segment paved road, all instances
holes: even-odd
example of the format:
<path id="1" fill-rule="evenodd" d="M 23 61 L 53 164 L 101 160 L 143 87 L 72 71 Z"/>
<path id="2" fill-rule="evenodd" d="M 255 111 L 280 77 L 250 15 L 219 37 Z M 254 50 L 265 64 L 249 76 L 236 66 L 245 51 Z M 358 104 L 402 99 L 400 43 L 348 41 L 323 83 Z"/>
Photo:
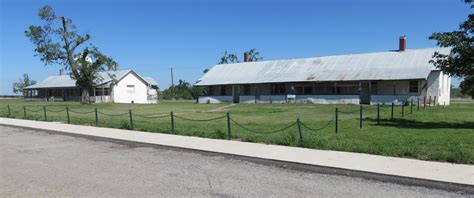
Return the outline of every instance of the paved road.
<path id="1" fill-rule="evenodd" d="M 0 126 L 0 197 L 24 197 L 89 196 L 190 197 L 208 197 L 212 196 L 221 197 L 275 197 L 457 197 L 466 195 L 420 187 L 413 187 L 341 176 L 305 173 L 216 156 L 207 156 L 194 153 L 144 147 L 131 147 L 126 145 L 29 130 Z"/>

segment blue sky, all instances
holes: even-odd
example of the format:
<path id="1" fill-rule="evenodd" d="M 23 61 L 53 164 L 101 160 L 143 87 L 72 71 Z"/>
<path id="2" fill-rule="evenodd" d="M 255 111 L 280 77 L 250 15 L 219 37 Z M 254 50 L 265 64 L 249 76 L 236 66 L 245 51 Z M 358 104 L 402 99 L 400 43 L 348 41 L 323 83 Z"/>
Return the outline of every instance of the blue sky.
<path id="1" fill-rule="evenodd" d="M 37 16 L 38 9 L 46 4 L 51 5 L 58 15 L 63 15 L 71 18 L 80 31 L 92 35 L 91 41 L 104 53 L 113 57 L 124 69 L 131 68 L 143 75 L 154 77 L 162 90 L 170 85 L 170 67 L 174 67 L 175 79 L 182 79 L 194 83 L 202 74 L 202 70 L 213 66 L 226 50 L 237 53 L 241 60 L 244 50 L 256 48 L 266 60 L 381 51 L 385 51 L 398 48 L 398 36 L 406 34 L 408 48 L 434 47 L 436 42 L 426 39 L 432 32 L 451 31 L 457 28 L 459 23 L 464 20 L 471 11 L 461 0 L 406 0 L 390 1 L 370 0 L 352 1 L 346 0 L 332 1 L 328 0 L 316 1 L 289 0 L 285 1 L 209 0 L 194 1 L 108 0 L 70 0 L 66 1 L 16 0 L 1 0 L 0 28 L 0 94 L 12 94 L 12 83 L 18 80 L 22 73 L 28 73 L 34 79 L 40 81 L 49 75 L 57 74 L 60 67 L 55 65 L 45 66 L 33 52 L 34 47 L 23 34 L 29 25 L 42 23 Z M 457 79 L 454 84 L 459 84 Z"/>

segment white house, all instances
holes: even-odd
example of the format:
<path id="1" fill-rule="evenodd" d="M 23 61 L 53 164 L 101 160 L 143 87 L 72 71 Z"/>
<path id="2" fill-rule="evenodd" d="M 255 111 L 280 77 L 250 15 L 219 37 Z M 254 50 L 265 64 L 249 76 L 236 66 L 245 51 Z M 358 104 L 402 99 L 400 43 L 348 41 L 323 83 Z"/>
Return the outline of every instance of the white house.
<path id="1" fill-rule="evenodd" d="M 117 70 L 115 71 L 107 71 L 99 73 L 100 78 L 91 92 L 90 95 L 92 101 L 97 102 L 133 103 L 157 103 L 157 83 L 152 77 L 142 77 L 132 70 Z M 70 75 L 64 75 L 61 71 L 59 75 L 50 76 L 44 80 L 34 85 L 30 86 L 24 88 L 24 97 L 30 99 L 55 100 L 80 100 L 80 90 L 77 88 L 75 79 L 71 79 Z"/>
<path id="2" fill-rule="evenodd" d="M 369 53 L 329 56 L 295 59 L 249 62 L 248 55 L 244 53 L 244 63 L 216 65 L 200 78 L 196 85 L 204 88 L 206 95 L 199 98 L 199 103 L 210 103 L 227 102 L 260 103 L 277 102 L 282 103 L 291 101 L 300 102 L 330 104 L 344 103 L 351 104 L 399 103 L 412 101 L 418 102 L 418 98 L 425 103 L 444 105 L 450 105 L 450 77 L 437 69 L 429 62 L 435 52 L 446 54 L 451 53 L 449 48 L 406 49 L 406 40 L 403 35 L 399 41 L 399 49 L 390 51 Z"/>

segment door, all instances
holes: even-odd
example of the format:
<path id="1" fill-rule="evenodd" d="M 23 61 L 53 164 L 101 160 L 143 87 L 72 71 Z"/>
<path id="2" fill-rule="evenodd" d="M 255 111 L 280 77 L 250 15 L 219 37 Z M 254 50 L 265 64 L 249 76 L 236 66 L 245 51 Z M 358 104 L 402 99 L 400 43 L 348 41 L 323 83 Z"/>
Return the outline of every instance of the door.
<path id="1" fill-rule="evenodd" d="M 369 82 L 363 82 L 361 83 L 360 92 L 360 104 L 370 104 L 370 89 Z"/>
<path id="2" fill-rule="evenodd" d="M 240 95 L 240 86 L 236 85 L 234 85 L 232 86 L 233 98 L 233 102 L 235 103 L 239 103 Z"/>

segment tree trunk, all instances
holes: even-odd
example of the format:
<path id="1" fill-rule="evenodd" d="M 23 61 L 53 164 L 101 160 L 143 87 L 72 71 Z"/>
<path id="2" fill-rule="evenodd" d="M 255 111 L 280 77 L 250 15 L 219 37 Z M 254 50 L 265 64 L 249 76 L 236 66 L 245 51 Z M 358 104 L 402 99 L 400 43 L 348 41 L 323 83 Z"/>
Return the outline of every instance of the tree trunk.
<path id="1" fill-rule="evenodd" d="M 90 102 L 89 91 L 87 89 L 83 88 L 81 88 L 81 104 L 89 104 Z"/>

